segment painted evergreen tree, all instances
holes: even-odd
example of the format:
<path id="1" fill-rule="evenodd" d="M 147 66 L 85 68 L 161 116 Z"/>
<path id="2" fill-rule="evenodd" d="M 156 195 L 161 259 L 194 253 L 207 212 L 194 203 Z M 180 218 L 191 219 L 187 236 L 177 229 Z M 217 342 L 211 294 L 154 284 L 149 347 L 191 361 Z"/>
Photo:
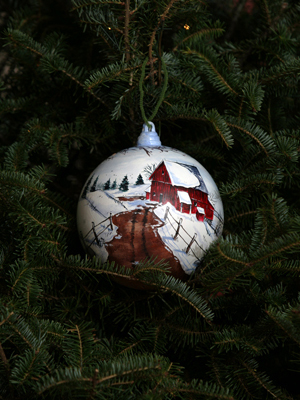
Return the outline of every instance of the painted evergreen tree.
<path id="1" fill-rule="evenodd" d="M 99 176 L 97 176 L 94 181 L 90 189 L 90 192 L 95 192 L 97 189 L 97 185 Z"/>
<path id="2" fill-rule="evenodd" d="M 85 186 L 83 191 L 82 193 L 82 197 L 85 198 L 88 191 L 89 193 L 90 189 L 90 186 L 94 176 L 93 174 L 89 179 Z"/>
<path id="3" fill-rule="evenodd" d="M 115 179 L 112 184 L 111 187 L 111 189 L 116 189 L 117 187 L 117 183 L 116 179 Z"/>
<path id="4" fill-rule="evenodd" d="M 1 2 L 0 108 L 0 397 L 7 400 L 90 399 L 221 400 L 299 400 L 297 384 L 300 371 L 300 207 L 299 201 L 300 101 L 300 8 L 297 0 L 206 0 L 117 1 L 113 0 L 7 0 Z M 128 271 L 110 262 L 103 264 L 83 252 L 76 226 L 76 205 L 83 186 L 92 170 L 112 154 L 135 145 L 145 119 L 150 117 L 160 97 L 163 101 L 153 121 L 160 132 L 163 145 L 179 149 L 200 161 L 212 176 L 220 190 L 225 210 L 223 237 L 209 251 L 196 272 L 185 283 L 168 276 L 165 263 L 150 259 Z M 152 285 L 152 290 L 138 291 L 117 285 L 112 278 L 125 276 Z M 168 76 L 168 88 L 161 97 Z"/>
<path id="5" fill-rule="evenodd" d="M 110 179 L 109 179 L 105 182 L 104 186 L 104 190 L 109 190 L 111 187 L 110 183 Z"/>
<path id="6" fill-rule="evenodd" d="M 144 183 L 144 182 L 143 178 L 141 174 L 139 174 L 136 181 L 135 185 L 143 185 Z"/>
<path id="7" fill-rule="evenodd" d="M 122 181 L 119 186 L 119 190 L 124 191 L 128 191 L 129 185 L 129 183 L 127 175 L 125 175 Z"/>

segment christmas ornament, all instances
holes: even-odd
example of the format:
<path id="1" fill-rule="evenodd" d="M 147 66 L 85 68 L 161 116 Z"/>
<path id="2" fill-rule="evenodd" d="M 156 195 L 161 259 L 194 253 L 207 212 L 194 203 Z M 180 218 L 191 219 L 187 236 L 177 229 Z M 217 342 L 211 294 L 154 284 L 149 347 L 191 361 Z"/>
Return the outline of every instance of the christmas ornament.
<path id="1" fill-rule="evenodd" d="M 153 123 L 144 124 L 136 147 L 128 148 L 113 155 L 99 165 L 90 176 L 84 186 L 78 203 L 77 222 L 81 241 L 88 254 L 98 257 L 104 262 L 108 260 L 133 269 L 140 263 L 150 258 L 167 262 L 174 277 L 184 279 L 197 268 L 211 244 L 221 235 L 223 227 L 223 207 L 217 186 L 208 172 L 199 162 L 181 151 L 161 145 Z M 135 287 L 129 281 L 125 285 Z"/>

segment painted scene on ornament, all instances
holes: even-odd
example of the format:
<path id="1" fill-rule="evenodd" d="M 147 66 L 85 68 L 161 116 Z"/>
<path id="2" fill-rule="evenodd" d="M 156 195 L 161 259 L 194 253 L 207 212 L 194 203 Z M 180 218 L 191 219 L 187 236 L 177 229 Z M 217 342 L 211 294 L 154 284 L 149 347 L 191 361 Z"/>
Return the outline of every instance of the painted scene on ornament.
<path id="1" fill-rule="evenodd" d="M 120 265 L 126 265 L 133 268 L 139 263 L 147 259 L 166 260 L 173 268 L 176 264 L 187 276 L 196 269 L 211 243 L 221 235 L 223 227 L 223 206 L 218 190 L 211 176 L 201 164 L 191 157 L 180 151 L 163 146 L 158 148 L 134 147 L 115 154 L 98 166 L 88 179 L 82 191 L 78 205 L 77 217 L 79 234 L 84 247 L 90 255 L 100 257 L 102 261 L 115 261 Z"/>

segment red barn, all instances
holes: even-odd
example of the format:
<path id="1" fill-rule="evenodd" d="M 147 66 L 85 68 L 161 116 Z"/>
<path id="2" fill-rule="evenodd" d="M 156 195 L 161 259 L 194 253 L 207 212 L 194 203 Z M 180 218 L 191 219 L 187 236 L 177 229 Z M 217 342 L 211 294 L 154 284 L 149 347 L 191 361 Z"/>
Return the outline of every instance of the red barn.
<path id="1" fill-rule="evenodd" d="M 169 202 L 179 211 L 189 214 L 196 214 L 196 216 L 199 221 L 203 221 L 205 216 L 208 220 L 213 220 L 214 208 L 208 200 L 208 192 L 205 184 L 196 166 L 168 161 L 162 161 L 153 172 L 149 178 L 151 182 L 151 186 L 146 194 L 146 198 L 152 201 L 156 201 L 163 204 Z"/>

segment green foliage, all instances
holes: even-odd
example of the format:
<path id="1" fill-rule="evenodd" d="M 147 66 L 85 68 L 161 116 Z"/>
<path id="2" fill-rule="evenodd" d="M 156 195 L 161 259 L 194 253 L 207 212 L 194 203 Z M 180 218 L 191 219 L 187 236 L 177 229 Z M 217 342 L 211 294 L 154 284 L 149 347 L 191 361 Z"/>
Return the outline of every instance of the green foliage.
<path id="1" fill-rule="evenodd" d="M 29 399 L 201 399 L 299 399 L 295 383 L 299 379 L 300 353 L 300 216 L 299 131 L 300 9 L 296 1 L 269 0 L 255 1 L 158 1 L 78 0 L 66 1 L 7 0 L 1 14 L 0 91 L 0 398 L 10 400 Z M 99 182 L 92 172 L 97 165 L 115 152 L 134 145 L 144 123 L 140 105 L 142 101 L 146 116 L 150 116 L 161 98 L 162 102 L 154 119 L 164 145 L 180 149 L 199 160 L 211 174 L 220 190 L 225 211 L 224 231 L 220 240 L 211 247 L 195 273 L 184 282 L 169 275 L 169 268 L 165 261 L 151 258 L 131 269 L 85 255 L 75 226 L 76 204 L 79 196 L 101 188 L 128 191 L 128 180 Z M 138 280 L 146 290 L 131 289 L 116 282 L 131 283 Z M 144 173 L 151 174 L 156 166 L 149 165 Z M 144 184 L 140 174 L 135 184 Z"/>

